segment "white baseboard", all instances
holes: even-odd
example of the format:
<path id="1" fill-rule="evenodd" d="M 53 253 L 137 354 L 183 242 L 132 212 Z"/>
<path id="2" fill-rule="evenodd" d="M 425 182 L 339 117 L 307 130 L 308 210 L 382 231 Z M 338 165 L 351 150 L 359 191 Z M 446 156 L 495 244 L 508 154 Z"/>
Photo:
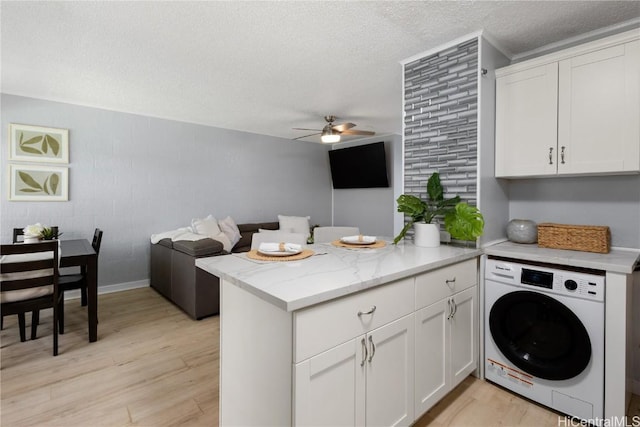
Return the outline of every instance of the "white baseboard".
<path id="1" fill-rule="evenodd" d="M 98 293 L 99 295 L 112 293 L 147 287 L 149 287 L 149 280 L 142 280 L 140 281 L 128 282 L 124 283 L 101 286 L 98 287 Z M 65 293 L 65 300 L 74 299 L 80 299 L 80 289 L 76 289 L 66 292 Z"/>

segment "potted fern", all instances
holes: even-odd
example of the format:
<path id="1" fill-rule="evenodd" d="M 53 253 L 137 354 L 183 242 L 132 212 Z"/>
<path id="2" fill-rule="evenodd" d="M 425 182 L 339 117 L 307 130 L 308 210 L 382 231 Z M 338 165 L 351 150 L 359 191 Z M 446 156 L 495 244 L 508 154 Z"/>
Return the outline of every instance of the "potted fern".
<path id="1" fill-rule="evenodd" d="M 413 195 L 400 195 L 397 200 L 397 210 L 409 216 L 409 220 L 394 240 L 394 245 L 405 237 L 410 228 L 414 226 L 414 242 L 415 246 L 436 247 L 440 245 L 440 231 L 438 225 L 432 222 L 438 217 L 444 217 L 446 230 L 457 240 L 474 240 L 481 235 L 484 227 L 484 220 L 478 209 L 460 201 L 459 195 L 448 199 L 444 199 L 444 192 L 439 175 L 436 171 L 431 176 L 427 183 L 427 199 L 423 200 Z"/>

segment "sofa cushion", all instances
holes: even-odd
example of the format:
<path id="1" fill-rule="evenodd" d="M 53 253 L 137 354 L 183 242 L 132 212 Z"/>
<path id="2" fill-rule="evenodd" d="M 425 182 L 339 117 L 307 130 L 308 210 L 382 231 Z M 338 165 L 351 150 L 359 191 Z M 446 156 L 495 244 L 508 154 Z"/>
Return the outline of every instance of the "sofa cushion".
<path id="1" fill-rule="evenodd" d="M 172 238 L 164 238 L 160 240 L 159 240 L 157 244 L 170 248 L 172 248 L 173 247 L 173 243 L 171 239 Z"/>
<path id="2" fill-rule="evenodd" d="M 195 257 L 201 257 L 219 255 L 224 252 L 223 245 L 220 241 L 209 238 L 195 241 L 177 241 L 173 242 L 173 248 L 178 251 L 182 252 Z"/>

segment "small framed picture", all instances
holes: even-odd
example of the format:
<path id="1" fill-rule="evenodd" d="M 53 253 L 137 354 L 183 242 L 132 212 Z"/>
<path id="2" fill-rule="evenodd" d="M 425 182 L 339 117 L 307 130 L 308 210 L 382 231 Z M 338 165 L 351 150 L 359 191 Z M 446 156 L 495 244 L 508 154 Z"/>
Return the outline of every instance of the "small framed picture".
<path id="1" fill-rule="evenodd" d="M 67 167 L 14 164 L 9 164 L 9 200 L 14 201 L 67 201 L 69 180 Z"/>
<path id="2" fill-rule="evenodd" d="M 16 161 L 38 162 L 49 163 L 58 163 L 65 164 L 69 163 L 69 146 L 68 129 L 63 129 L 17 124 L 9 124 L 9 148 L 10 146 L 9 160 Z"/>

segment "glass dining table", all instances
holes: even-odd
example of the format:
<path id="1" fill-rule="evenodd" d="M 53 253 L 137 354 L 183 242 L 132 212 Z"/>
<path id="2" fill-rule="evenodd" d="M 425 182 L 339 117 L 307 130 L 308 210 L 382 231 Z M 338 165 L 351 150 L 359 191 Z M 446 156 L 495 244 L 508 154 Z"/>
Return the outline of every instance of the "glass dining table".
<path id="1" fill-rule="evenodd" d="M 87 286 L 88 331 L 89 333 L 89 342 L 95 342 L 97 339 L 97 282 L 98 271 L 97 254 L 93 248 L 91 242 L 85 239 L 74 239 L 70 240 L 60 240 L 60 267 L 71 267 L 78 266 L 86 268 Z"/>

